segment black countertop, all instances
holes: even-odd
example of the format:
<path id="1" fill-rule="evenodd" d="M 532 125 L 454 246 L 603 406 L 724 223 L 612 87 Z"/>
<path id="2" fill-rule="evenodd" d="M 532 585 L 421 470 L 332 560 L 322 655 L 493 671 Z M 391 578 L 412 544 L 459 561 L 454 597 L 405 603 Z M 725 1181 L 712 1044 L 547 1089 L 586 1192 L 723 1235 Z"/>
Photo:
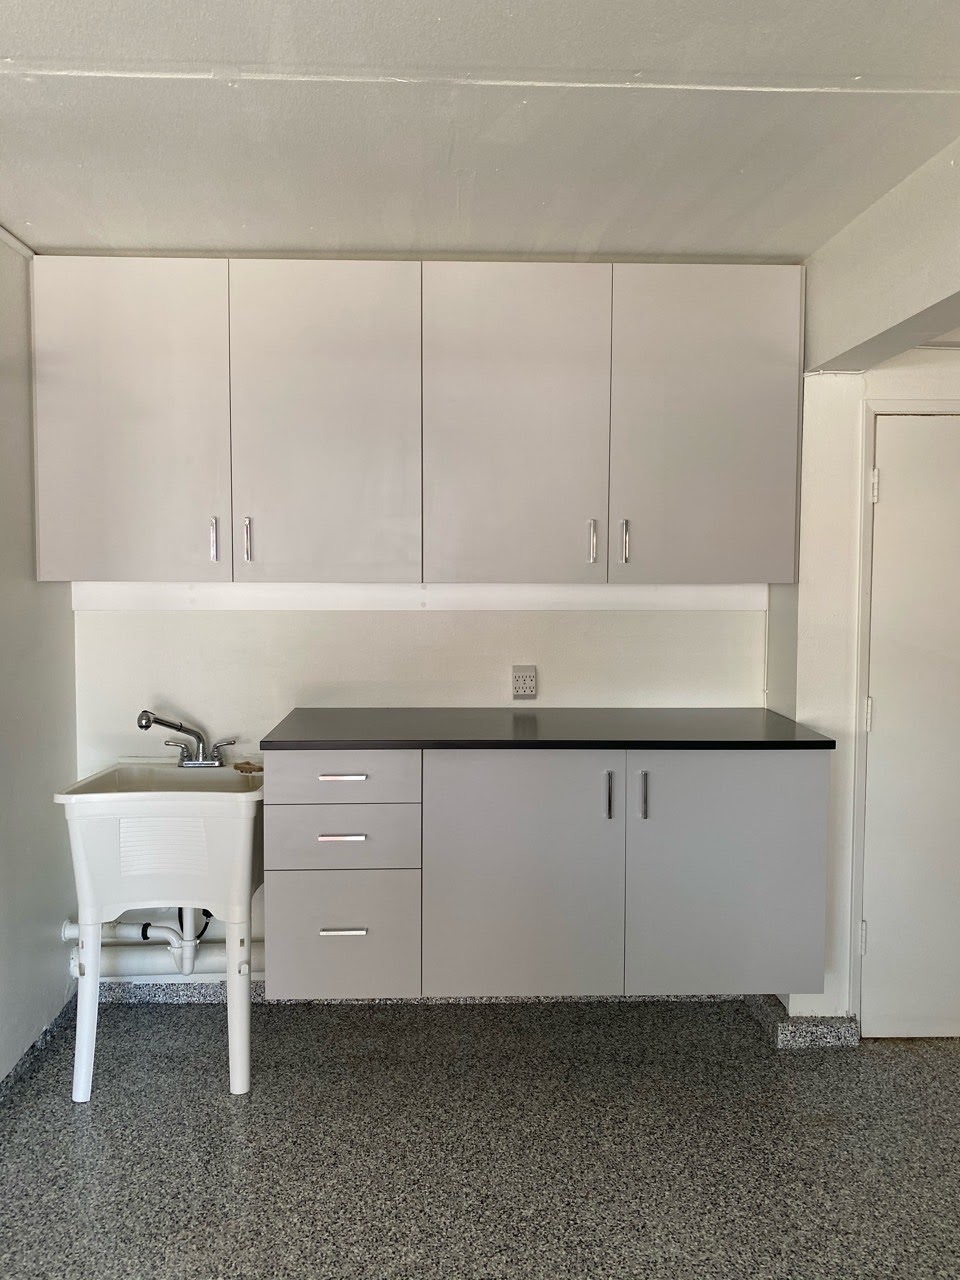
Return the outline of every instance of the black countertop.
<path id="1" fill-rule="evenodd" d="M 264 751 L 326 749 L 513 748 L 536 747 L 566 748 L 771 749 L 833 749 L 835 741 L 774 712 L 758 708 L 652 708 L 634 709 L 612 708 L 303 708 L 296 708 L 261 740 Z"/>

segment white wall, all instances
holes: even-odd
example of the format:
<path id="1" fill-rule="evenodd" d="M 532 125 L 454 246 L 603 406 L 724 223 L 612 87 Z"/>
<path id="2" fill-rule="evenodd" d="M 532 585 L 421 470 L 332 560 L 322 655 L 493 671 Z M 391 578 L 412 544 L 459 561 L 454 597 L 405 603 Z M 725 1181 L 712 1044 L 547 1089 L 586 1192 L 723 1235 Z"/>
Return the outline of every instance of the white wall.
<path id="1" fill-rule="evenodd" d="M 760 611 L 652 611 L 626 612 L 407 612 L 137 611 L 77 613 L 77 697 L 79 768 L 87 773 L 122 755 L 169 755 L 161 731 L 138 732 L 134 723 L 141 708 L 197 720 L 218 737 L 238 736 L 242 753 L 254 752 L 259 738 L 296 705 L 499 705 L 508 704 L 511 663 L 536 662 L 540 679 L 539 705 L 737 705 L 763 706 L 764 613 Z"/>
<path id="2" fill-rule="evenodd" d="M 767 622 L 767 647 L 766 704 L 769 709 L 792 719 L 796 717 L 797 632 L 799 592 L 797 584 L 771 584 L 769 591 Z"/>
<path id="3" fill-rule="evenodd" d="M 58 937 L 61 921 L 76 909 L 66 824 L 52 794 L 75 776 L 74 633 L 69 588 L 58 584 L 38 584 L 34 579 L 32 400 L 30 360 L 29 262 L 0 241 L 0 436 L 3 464 L 0 468 L 0 722 L 3 739 L 3 765 L 0 769 L 0 1075 L 2 1079 L 62 1007 L 72 987 L 67 974 L 67 950 Z"/>
<path id="4" fill-rule="evenodd" d="M 852 1007 L 849 980 L 854 809 L 854 751 L 859 711 L 857 703 L 857 636 L 859 601 L 862 407 L 864 400 L 960 400 L 960 353 L 915 350 L 861 375 L 827 374 L 809 376 L 805 379 L 798 626 L 797 718 L 838 740 L 832 767 L 826 987 L 823 995 L 792 997 L 789 1008 L 792 1014 L 844 1014 Z"/>

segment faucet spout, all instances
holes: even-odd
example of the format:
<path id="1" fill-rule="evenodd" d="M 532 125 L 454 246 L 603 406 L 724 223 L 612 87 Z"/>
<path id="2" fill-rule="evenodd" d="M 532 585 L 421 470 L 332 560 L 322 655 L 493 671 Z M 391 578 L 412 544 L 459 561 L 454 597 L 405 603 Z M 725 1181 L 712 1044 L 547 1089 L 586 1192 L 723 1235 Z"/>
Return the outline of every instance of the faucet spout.
<path id="1" fill-rule="evenodd" d="M 137 725 L 142 730 L 147 730 L 155 725 L 159 725 L 194 739 L 196 743 L 196 752 L 194 757 L 189 760 L 181 759 L 181 764 L 205 764 L 210 760 L 206 741 L 204 735 L 197 730 L 180 723 L 163 718 L 146 709 L 141 711 L 137 718 Z"/>

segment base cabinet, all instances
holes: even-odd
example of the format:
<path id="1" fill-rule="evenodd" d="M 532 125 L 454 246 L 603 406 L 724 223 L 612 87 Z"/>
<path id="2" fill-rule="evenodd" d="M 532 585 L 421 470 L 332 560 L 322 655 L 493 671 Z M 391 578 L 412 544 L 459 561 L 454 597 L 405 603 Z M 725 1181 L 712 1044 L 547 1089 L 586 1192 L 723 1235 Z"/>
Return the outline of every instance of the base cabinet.
<path id="1" fill-rule="evenodd" d="M 266 985 L 268 998 L 481 997 L 736 994 L 823 990 L 829 752 L 821 750 L 456 749 L 287 751 L 268 756 L 265 787 Z"/>
<path id="2" fill-rule="evenodd" d="M 829 753 L 821 751 L 682 751 L 627 752 L 625 994 L 731 994 L 821 991 L 823 986 L 824 956 L 827 798 Z"/>

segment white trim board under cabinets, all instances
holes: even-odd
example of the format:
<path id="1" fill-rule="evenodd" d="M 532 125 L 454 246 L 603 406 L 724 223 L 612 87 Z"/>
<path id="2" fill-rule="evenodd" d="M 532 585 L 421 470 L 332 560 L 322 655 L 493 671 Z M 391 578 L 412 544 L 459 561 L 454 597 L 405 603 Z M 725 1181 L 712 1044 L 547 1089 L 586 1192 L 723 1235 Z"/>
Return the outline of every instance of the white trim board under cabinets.
<path id="1" fill-rule="evenodd" d="M 768 584 L 680 585 L 548 584 L 405 584 L 201 583 L 73 582 L 72 589 L 73 611 L 153 610 L 158 611 L 218 610 L 223 611 L 510 611 L 765 611 L 768 606 Z"/>

